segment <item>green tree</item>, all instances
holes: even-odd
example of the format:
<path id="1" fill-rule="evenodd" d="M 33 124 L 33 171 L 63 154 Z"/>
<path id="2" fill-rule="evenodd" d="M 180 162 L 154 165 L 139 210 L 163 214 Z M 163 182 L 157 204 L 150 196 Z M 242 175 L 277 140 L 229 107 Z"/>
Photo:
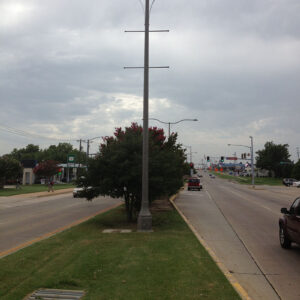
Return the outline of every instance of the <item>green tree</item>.
<path id="1" fill-rule="evenodd" d="M 270 171 L 274 173 L 275 177 L 290 177 L 293 166 L 293 164 L 290 159 L 290 156 L 288 148 L 288 144 L 275 144 L 271 141 L 272 142 L 267 142 L 264 146 L 265 148 L 256 152 L 258 155 L 256 158 L 256 166 Z M 282 165 L 282 162 L 287 163 Z"/>
<path id="2" fill-rule="evenodd" d="M 54 175 L 58 173 L 59 169 L 58 164 L 58 162 L 51 160 L 46 160 L 48 161 L 43 161 L 38 164 L 34 169 L 33 172 L 37 175 L 41 177 L 45 177 L 49 179 Z"/>
<path id="3" fill-rule="evenodd" d="M 300 160 L 298 160 L 298 161 L 294 166 L 292 172 L 292 177 L 300 180 Z"/>
<path id="4" fill-rule="evenodd" d="M 113 136 L 105 138 L 100 148 L 100 152 L 94 159 L 90 160 L 88 171 L 85 177 L 80 178 L 79 185 L 98 187 L 91 190 L 87 190 L 85 195 L 87 199 L 91 199 L 99 195 L 107 195 L 113 197 L 123 197 L 125 200 L 125 204 L 128 220 L 131 221 L 136 219 L 136 213 L 140 210 L 142 193 L 142 127 L 133 122 L 132 125 L 124 130 L 117 128 Z M 185 158 L 186 160 L 185 150 L 178 144 L 176 144 L 177 138 L 176 134 L 171 135 L 167 141 L 162 129 L 155 128 L 149 128 L 149 200 L 150 202 L 159 197 L 174 194 L 183 184 L 183 176 L 186 170 Z"/>
<path id="5" fill-rule="evenodd" d="M 28 159 L 35 160 L 39 162 L 45 160 L 53 160 L 62 163 L 67 163 L 67 154 L 74 154 L 76 158 L 76 163 L 85 163 L 86 159 L 86 155 L 85 153 L 73 148 L 74 146 L 69 143 L 60 143 L 57 145 L 51 145 L 44 150 L 40 149 L 38 145 L 28 144 L 25 148 L 17 149 L 16 148 L 8 155 L 12 158 L 16 159 L 20 161 Z"/>
<path id="6" fill-rule="evenodd" d="M 0 188 L 3 188 L 3 186 L 7 180 L 15 180 L 21 176 L 22 172 L 22 167 L 19 161 L 10 157 L 10 156 L 5 155 L 5 156 L 0 157 Z"/>
<path id="7" fill-rule="evenodd" d="M 41 150 L 40 150 L 38 145 L 29 144 L 24 148 L 18 149 L 14 148 L 12 152 L 8 155 L 11 157 L 21 162 L 23 160 L 30 159 L 39 161 L 41 157 Z"/>

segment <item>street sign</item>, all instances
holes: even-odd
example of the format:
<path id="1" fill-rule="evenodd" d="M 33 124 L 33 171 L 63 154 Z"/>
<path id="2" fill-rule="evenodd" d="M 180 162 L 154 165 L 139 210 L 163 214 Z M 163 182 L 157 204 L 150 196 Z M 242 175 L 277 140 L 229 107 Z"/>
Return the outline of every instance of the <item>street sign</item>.
<path id="1" fill-rule="evenodd" d="M 237 160 L 237 157 L 226 157 L 226 160 Z"/>

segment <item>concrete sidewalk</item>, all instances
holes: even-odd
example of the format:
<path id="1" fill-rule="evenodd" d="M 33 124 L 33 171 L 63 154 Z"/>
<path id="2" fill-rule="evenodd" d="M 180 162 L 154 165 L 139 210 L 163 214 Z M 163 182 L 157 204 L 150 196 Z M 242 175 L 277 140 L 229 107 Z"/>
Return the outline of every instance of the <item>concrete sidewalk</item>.
<path id="1" fill-rule="evenodd" d="M 265 278 L 233 230 L 215 204 L 208 192 L 204 191 L 200 193 L 193 193 L 185 190 L 180 192 L 176 199 L 172 201 L 175 207 L 181 215 L 202 245 L 204 246 L 216 263 L 243 299 L 248 300 L 253 299 L 266 300 L 279 300 L 279 298 Z"/>

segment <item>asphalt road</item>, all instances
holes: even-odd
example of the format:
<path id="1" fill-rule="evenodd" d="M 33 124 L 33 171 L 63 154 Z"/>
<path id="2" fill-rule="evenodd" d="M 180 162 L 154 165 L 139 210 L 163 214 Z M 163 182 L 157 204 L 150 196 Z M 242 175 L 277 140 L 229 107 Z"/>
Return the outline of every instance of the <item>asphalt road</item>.
<path id="1" fill-rule="evenodd" d="M 267 300 L 277 299 L 300 300 L 300 247 L 295 245 L 289 250 L 285 250 L 280 247 L 278 235 L 278 222 L 281 207 L 288 207 L 300 193 L 299 189 L 280 187 L 259 187 L 255 189 L 216 178 L 212 179 L 205 175 L 202 181 L 204 187 L 204 191 L 183 191 L 176 200 L 176 204 L 192 224 L 220 261 L 240 283 L 247 292 L 251 299 L 262 299 Z"/>
<path id="2" fill-rule="evenodd" d="M 72 193 L 42 197 L 0 197 L 0 257 L 8 253 L 9 250 L 28 245 L 31 241 L 40 239 L 46 237 L 50 234 L 61 230 L 67 227 L 71 224 L 77 222 L 115 205 L 121 202 L 120 200 L 107 197 L 99 197 L 90 202 L 82 198 L 73 198 Z"/>

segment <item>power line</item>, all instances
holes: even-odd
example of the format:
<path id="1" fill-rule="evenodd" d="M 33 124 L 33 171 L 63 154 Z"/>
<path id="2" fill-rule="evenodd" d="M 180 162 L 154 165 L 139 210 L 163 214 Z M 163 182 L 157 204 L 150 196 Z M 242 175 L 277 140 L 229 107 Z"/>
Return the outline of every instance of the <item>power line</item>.
<path id="1" fill-rule="evenodd" d="M 151 12 L 153 5 L 155 1 L 156 0 L 153 0 L 150 7 L 150 12 Z"/>
<path id="2" fill-rule="evenodd" d="M 144 5 L 141 0 L 139 0 L 140 3 L 144 14 Z"/>
<path id="3" fill-rule="evenodd" d="M 39 139 L 43 139 L 59 141 L 65 142 L 76 141 L 76 139 L 63 139 L 41 135 L 34 133 L 33 133 L 18 129 L 8 126 L 0 124 L 0 130 L 3 131 L 13 134 L 18 135 L 24 137 L 34 139 L 32 138 Z"/>
<path id="4" fill-rule="evenodd" d="M 139 2 L 141 5 L 143 12 L 144 13 L 145 12 L 145 8 L 144 5 L 141 0 L 139 0 Z M 155 0 L 153 0 L 150 6 L 149 12 L 151 12 L 152 8 L 154 4 Z"/>

